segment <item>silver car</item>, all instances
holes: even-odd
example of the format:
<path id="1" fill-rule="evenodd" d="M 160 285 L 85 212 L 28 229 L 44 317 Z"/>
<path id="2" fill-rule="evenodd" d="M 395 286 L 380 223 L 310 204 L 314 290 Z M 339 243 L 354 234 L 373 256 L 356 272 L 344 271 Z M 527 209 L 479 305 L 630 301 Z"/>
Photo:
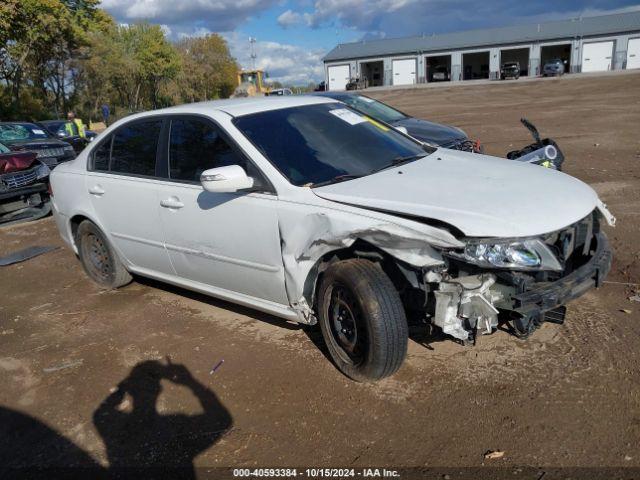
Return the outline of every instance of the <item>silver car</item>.
<path id="1" fill-rule="evenodd" d="M 542 74 L 544 77 L 551 76 L 559 76 L 565 74 L 565 65 L 561 59 L 554 59 L 545 63 L 543 69 Z"/>

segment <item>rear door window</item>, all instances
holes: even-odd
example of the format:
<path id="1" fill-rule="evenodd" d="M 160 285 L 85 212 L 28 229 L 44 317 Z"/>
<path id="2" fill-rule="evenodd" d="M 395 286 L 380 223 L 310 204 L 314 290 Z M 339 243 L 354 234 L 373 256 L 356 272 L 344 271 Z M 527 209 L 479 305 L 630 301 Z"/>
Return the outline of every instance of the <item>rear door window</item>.
<path id="1" fill-rule="evenodd" d="M 149 120 L 136 122 L 123 126 L 114 133 L 113 142 L 111 153 L 110 171 L 115 173 L 145 176 L 155 176 L 156 156 L 163 120 Z"/>

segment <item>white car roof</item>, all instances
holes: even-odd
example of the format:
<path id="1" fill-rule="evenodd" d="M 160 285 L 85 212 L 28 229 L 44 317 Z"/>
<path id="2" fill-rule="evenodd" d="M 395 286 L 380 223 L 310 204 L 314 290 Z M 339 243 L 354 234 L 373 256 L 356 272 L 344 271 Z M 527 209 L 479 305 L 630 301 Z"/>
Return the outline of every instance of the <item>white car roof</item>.
<path id="1" fill-rule="evenodd" d="M 223 111 L 234 117 L 239 116 L 267 111 L 299 106 L 330 103 L 336 102 L 336 99 L 300 95 L 302 96 L 265 96 L 219 100 L 180 105 L 163 109 L 150 111 L 128 117 L 127 120 L 135 117 L 139 118 L 144 116 L 161 114 L 166 113 L 177 114 L 189 114 L 206 113 L 214 110 Z"/>

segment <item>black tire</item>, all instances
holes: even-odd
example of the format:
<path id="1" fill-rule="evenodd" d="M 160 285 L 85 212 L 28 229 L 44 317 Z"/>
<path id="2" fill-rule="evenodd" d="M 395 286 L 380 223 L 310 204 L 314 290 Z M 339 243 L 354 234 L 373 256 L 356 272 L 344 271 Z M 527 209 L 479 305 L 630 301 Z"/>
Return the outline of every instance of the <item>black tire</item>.
<path id="1" fill-rule="evenodd" d="M 406 356 L 408 340 L 408 327 L 404 309 L 399 296 L 392 282 L 377 264 L 364 259 L 350 259 L 335 263 L 326 270 L 320 284 L 317 301 L 319 322 L 323 337 L 332 358 L 339 370 L 352 379 L 363 382 L 376 381 L 394 374 L 401 366 Z"/>
<path id="2" fill-rule="evenodd" d="M 95 224 L 88 220 L 84 220 L 78 227 L 76 235 L 76 244 L 78 248 L 79 257 L 85 271 L 92 280 L 101 286 L 108 289 L 114 289 L 126 285 L 132 281 L 132 277 L 121 262 L 103 233 Z"/>

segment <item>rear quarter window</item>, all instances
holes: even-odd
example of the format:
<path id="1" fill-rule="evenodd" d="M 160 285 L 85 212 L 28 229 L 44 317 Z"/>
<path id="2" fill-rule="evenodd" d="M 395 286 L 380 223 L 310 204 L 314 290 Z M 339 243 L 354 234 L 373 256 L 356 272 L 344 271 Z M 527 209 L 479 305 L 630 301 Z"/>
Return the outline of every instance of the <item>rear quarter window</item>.
<path id="1" fill-rule="evenodd" d="M 156 155 L 162 124 L 162 120 L 138 121 L 137 122 L 126 125 L 117 130 L 113 135 L 111 150 L 110 172 L 116 173 L 147 176 L 155 176 Z"/>
<path id="2" fill-rule="evenodd" d="M 109 161 L 110 157 L 112 140 L 113 136 L 111 136 L 101 143 L 93 152 L 91 161 L 90 166 L 90 170 L 95 171 L 109 171 Z"/>

